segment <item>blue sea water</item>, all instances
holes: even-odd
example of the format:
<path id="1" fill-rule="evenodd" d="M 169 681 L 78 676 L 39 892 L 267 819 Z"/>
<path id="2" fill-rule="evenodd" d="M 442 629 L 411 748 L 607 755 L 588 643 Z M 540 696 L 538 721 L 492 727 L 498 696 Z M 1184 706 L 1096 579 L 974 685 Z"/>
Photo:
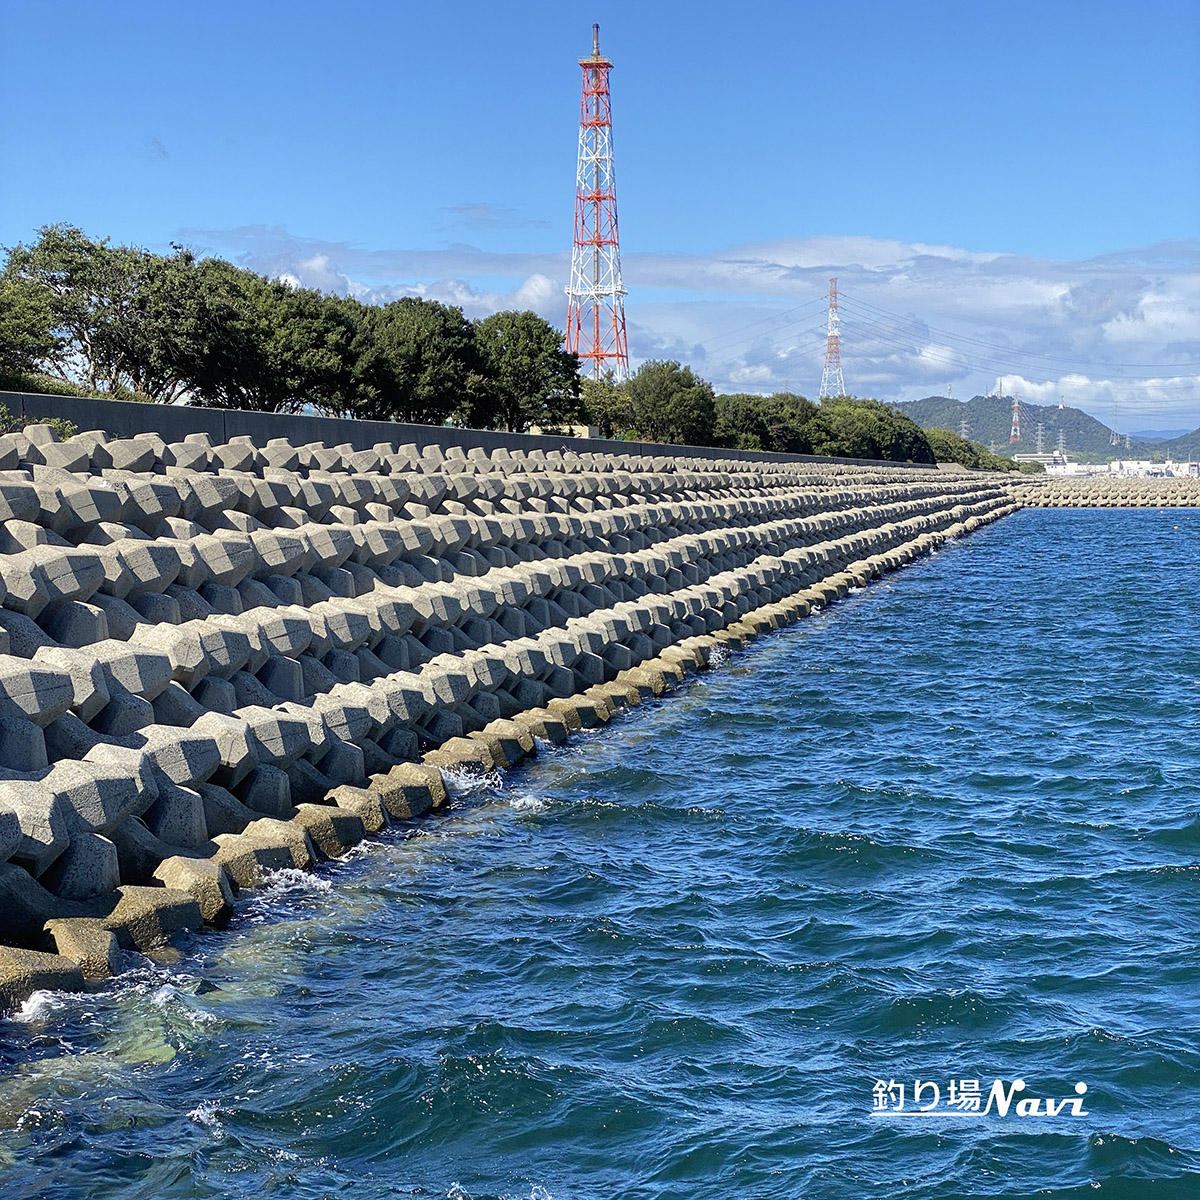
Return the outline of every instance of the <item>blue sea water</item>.
<path id="1" fill-rule="evenodd" d="M 500 780 L 460 791 L 451 815 L 369 845 L 312 877 L 289 872 L 242 901 L 231 929 L 194 936 L 175 962 L 130 956 L 131 971 L 88 996 L 40 996 L 0 1026 L 0 1194 L 8 1198 L 254 1196 L 700 1200 L 751 1197 L 1197 1197 L 1200 1183 L 1200 513 L 1035 510 L 1006 519 L 733 656 L 725 666 Z M 981 1115 L 948 1107 L 948 1083 L 1023 1079 L 1026 1097 L 1081 1097 L 1086 1115 Z M 875 1111 L 878 1084 L 905 1086 L 905 1109 Z M 939 1084 L 939 1105 L 913 1116 L 915 1080 Z"/>

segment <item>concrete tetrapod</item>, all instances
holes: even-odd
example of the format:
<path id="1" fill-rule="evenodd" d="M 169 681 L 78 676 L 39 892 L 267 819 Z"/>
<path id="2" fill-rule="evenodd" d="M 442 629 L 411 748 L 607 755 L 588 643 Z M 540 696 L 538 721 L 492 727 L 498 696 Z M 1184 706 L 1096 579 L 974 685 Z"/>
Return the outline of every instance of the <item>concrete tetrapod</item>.
<path id="1" fill-rule="evenodd" d="M 73 982 L 104 970 L 111 944 L 150 945 L 181 928 L 227 920 L 237 887 L 253 886 L 271 869 L 309 866 L 386 827 L 447 806 L 443 771 L 504 769 L 580 727 L 600 728 L 624 708 L 669 689 L 719 644 L 739 645 L 998 515 L 1014 510 L 1003 490 L 988 478 L 946 479 L 932 473 L 800 463 L 448 448 L 266 445 L 190 434 L 184 442 L 90 434 L 61 447 L 41 432 L 0 441 L 26 475 L 0 484 L 0 505 L 11 508 L 0 570 L 6 593 L 0 625 L 0 850 L 1 940 L 52 959 L 37 967 Z M 13 979 L 32 980 L 34 959 L 12 964 Z"/>

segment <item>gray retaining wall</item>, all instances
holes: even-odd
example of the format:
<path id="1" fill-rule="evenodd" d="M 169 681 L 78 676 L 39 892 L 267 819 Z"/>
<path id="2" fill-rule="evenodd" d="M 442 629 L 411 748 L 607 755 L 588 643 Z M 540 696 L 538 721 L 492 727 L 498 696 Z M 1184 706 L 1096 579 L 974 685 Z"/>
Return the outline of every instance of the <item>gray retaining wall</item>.
<path id="1" fill-rule="evenodd" d="M 218 445 L 245 436 L 260 446 L 273 438 L 285 438 L 297 445 L 312 442 L 350 446 L 354 450 L 367 450 L 378 444 L 410 445 L 421 451 L 427 447 L 478 449 L 488 454 L 498 449 L 546 452 L 569 449 L 574 453 L 629 454 L 658 458 L 666 466 L 681 454 L 696 459 L 750 462 L 784 461 L 876 466 L 872 460 L 803 455 L 781 455 L 719 448 L 670 446 L 654 443 L 569 438 L 434 426 L 223 409 L 100 400 L 0 391 L 0 401 L 23 424 L 48 418 L 66 418 L 82 430 L 102 430 L 111 437 L 128 438 L 145 433 L 155 433 L 167 441 L 182 441 L 188 434 L 205 433 Z M 937 469 L 925 464 L 895 464 L 917 470 Z"/>

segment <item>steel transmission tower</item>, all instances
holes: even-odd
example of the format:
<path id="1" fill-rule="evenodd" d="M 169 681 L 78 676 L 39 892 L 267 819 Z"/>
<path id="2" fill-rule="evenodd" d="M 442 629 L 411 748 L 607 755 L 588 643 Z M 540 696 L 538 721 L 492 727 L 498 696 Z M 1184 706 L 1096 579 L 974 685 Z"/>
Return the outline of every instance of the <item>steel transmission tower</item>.
<path id="1" fill-rule="evenodd" d="M 609 72 L 613 64 L 599 52 L 599 24 L 593 25 L 593 55 L 578 61 L 583 71 L 574 233 L 565 348 L 579 356 L 584 373 L 597 379 L 610 370 L 618 383 L 629 374 L 624 305 L 626 291 L 621 278 L 614 169 Z"/>
<path id="2" fill-rule="evenodd" d="M 1119 446 L 1121 439 L 1118 430 L 1118 402 L 1114 398 L 1113 407 L 1113 415 L 1112 428 L 1110 436 L 1110 445 L 1115 446 Z"/>
<path id="3" fill-rule="evenodd" d="M 846 395 L 840 359 L 840 332 L 837 293 L 837 278 L 830 278 L 830 284 L 826 354 L 818 399 Z"/>
<path id="4" fill-rule="evenodd" d="M 1012 422 L 1010 434 L 1010 444 L 1019 443 L 1022 439 L 1021 435 L 1020 422 L 1019 397 L 1018 394 L 1014 393 L 1012 415 Z"/>

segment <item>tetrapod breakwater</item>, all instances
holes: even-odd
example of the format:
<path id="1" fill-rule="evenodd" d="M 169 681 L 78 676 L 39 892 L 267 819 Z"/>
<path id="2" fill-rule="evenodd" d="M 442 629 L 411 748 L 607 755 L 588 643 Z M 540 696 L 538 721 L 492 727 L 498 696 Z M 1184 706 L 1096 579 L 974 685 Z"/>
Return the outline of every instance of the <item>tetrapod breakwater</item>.
<path id="1" fill-rule="evenodd" d="M 84 432 L 62 441 L 44 424 L 0 437 L 0 1000 L 11 1007 L 39 988 L 80 989 L 120 968 L 122 951 L 154 949 L 179 931 L 227 921 L 237 889 L 253 887 L 275 868 L 306 868 L 393 824 L 422 819 L 447 803 L 446 772 L 504 768 L 677 684 L 723 646 L 737 646 L 1020 507 L 997 477 L 709 451 L 598 447 L 594 443 L 435 431 L 409 442 L 403 426 L 366 449 L 355 422 L 320 422 L 355 434 L 336 444 L 250 434 L 179 433 L 180 410 L 170 411 L 173 434 Z"/>
<path id="2" fill-rule="evenodd" d="M 1137 507 L 1164 508 L 1200 506 L 1200 477 L 1134 477 L 1111 474 L 1076 476 L 1049 475 L 1039 476 L 1023 476 L 1007 487 L 1013 501 L 1025 507 L 1064 507 L 1081 508 L 1104 507 L 1131 508 Z"/>

